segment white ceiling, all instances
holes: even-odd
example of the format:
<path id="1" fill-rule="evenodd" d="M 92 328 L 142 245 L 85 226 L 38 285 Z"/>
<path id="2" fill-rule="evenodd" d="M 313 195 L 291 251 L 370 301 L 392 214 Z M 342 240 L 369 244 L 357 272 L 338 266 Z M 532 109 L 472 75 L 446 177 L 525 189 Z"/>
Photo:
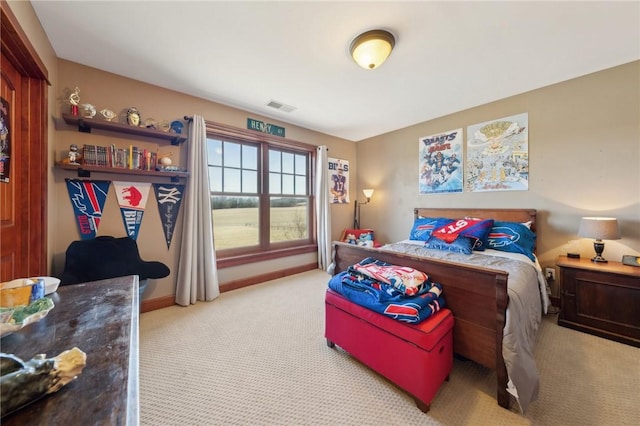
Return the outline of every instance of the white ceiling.
<path id="1" fill-rule="evenodd" d="M 58 57 L 349 140 L 357 141 L 506 97 L 640 59 L 640 1 L 616 2 L 471 2 L 423 2 L 235 1 L 31 1 Z M 388 61 L 376 70 L 361 69 L 349 56 L 348 45 L 359 33 L 376 28 L 388 29 L 397 37 L 396 46 Z M 272 100 L 297 108 L 288 113 L 265 106 Z"/>

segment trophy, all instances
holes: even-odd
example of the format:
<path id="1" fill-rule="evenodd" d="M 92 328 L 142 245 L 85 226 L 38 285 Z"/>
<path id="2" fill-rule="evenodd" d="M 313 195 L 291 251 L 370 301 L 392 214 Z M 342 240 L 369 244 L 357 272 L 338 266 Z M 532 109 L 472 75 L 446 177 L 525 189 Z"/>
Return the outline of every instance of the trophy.
<path id="1" fill-rule="evenodd" d="M 74 90 L 69 96 L 69 102 L 71 106 L 71 111 L 72 115 L 77 116 L 78 114 L 78 106 L 80 101 L 80 97 L 79 95 L 80 89 L 76 86 Z"/>

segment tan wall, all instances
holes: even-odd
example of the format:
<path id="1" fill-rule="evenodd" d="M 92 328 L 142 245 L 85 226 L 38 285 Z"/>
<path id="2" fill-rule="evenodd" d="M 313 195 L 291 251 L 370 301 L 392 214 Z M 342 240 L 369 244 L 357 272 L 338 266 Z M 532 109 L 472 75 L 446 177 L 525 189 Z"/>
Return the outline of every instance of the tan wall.
<path id="1" fill-rule="evenodd" d="M 55 158 L 59 160 L 65 156 L 71 143 L 75 143 L 80 147 L 85 144 L 106 145 L 113 143 L 136 144 L 136 139 L 128 139 L 123 135 L 108 136 L 99 132 L 89 134 L 79 133 L 75 127 L 68 125 L 58 118 L 62 113 L 70 111 L 63 94 L 76 87 L 80 88 L 81 103 L 91 103 L 99 110 L 107 108 L 119 113 L 133 106 L 139 110 L 143 119 L 151 117 L 157 120 L 181 120 L 186 115 L 202 115 L 206 119 L 246 129 L 247 116 L 285 127 L 287 138 L 316 145 L 328 145 L 330 152 L 355 162 L 355 144 L 350 142 L 235 109 L 169 90 L 64 60 L 59 60 L 59 78 L 57 83 L 56 96 L 61 99 L 52 113 L 56 119 L 56 130 L 52 144 L 55 151 Z M 143 260 L 160 260 L 170 266 L 172 273 L 168 278 L 150 281 L 145 299 L 155 298 L 174 293 L 179 253 L 182 215 L 179 216 L 171 247 L 167 250 L 155 198 L 151 193 L 137 240 Z M 54 268 L 57 272 L 63 265 L 64 251 L 70 242 L 79 237 L 64 179 L 74 177 L 72 172 L 55 170 L 55 209 L 58 215 L 54 244 Z M 219 270 L 221 283 L 315 262 L 317 257 L 313 253 L 289 258 L 284 266 L 281 261 L 270 261 Z M 112 185 L 97 235 L 126 236 L 123 226 L 116 197 Z M 150 181 L 149 179 L 122 175 L 92 173 L 91 178 L 119 181 Z M 174 164 L 184 165 L 180 158 L 185 158 L 186 144 L 179 147 L 161 146 L 159 152 L 172 152 Z M 332 232 L 335 238 L 339 237 L 342 228 L 337 221 Z"/>
<path id="2" fill-rule="evenodd" d="M 622 240 L 606 241 L 605 258 L 620 261 L 622 254 L 640 254 L 640 62 L 635 62 L 453 114 L 359 142 L 357 146 L 358 174 L 358 191 L 370 187 L 376 190 L 371 203 L 361 209 L 362 226 L 375 228 L 377 240 L 394 241 L 408 238 L 414 207 L 482 207 L 533 208 L 538 210 L 538 253 L 542 265 L 552 264 L 557 256 L 571 249 L 589 257 L 594 255 L 592 241 L 576 237 L 580 217 L 587 215 L 613 216 L 619 218 Z M 418 195 L 418 138 L 460 128 L 466 129 L 468 125 L 528 112 L 529 130 L 530 177 L 529 191 L 514 191 Z"/>

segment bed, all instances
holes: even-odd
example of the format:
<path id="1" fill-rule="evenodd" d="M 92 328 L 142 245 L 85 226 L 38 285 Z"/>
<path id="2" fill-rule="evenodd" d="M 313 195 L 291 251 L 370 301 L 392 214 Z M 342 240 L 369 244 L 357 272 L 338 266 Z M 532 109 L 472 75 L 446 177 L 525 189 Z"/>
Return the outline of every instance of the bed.
<path id="1" fill-rule="evenodd" d="M 526 262 L 512 262 L 506 257 L 496 257 L 491 249 L 482 254 L 463 255 L 458 253 L 444 254 L 441 258 L 425 257 L 436 250 L 414 249 L 408 244 L 386 245 L 380 248 L 370 248 L 338 242 L 333 242 L 333 273 L 336 274 L 365 258 L 372 257 L 392 264 L 412 267 L 425 272 L 435 281 L 442 285 L 447 305 L 454 314 L 453 349 L 456 354 L 495 371 L 497 379 L 497 400 L 500 407 L 509 408 L 512 394 L 518 403 L 521 413 L 525 411 L 530 403 L 537 398 L 539 378 L 533 355 L 533 346 L 542 315 L 549 304 L 544 277 L 537 261 L 529 261 L 534 267 L 524 266 Z M 536 231 L 536 209 L 500 209 L 416 208 L 413 217 L 439 217 L 455 219 L 467 217 L 490 218 L 495 220 L 529 224 L 531 231 Z M 527 269 L 526 278 L 520 278 L 510 264 Z M 468 258 L 479 259 L 480 265 L 466 263 Z M 520 293 L 520 287 L 525 287 L 524 294 Z M 535 282 L 520 283 L 524 279 Z M 501 265 L 495 268 L 487 265 Z"/>

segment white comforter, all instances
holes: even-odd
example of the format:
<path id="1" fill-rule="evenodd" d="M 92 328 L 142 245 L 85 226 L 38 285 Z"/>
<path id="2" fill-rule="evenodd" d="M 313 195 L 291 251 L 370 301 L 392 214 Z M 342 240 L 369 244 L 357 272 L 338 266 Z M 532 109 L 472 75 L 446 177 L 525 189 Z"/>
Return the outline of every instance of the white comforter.
<path id="1" fill-rule="evenodd" d="M 547 312 L 550 303 L 543 273 L 538 261 L 533 262 L 527 257 L 523 255 L 490 250 L 475 252 L 471 255 L 424 248 L 424 242 L 407 240 L 397 243 L 385 245 L 380 249 L 474 265 L 509 272 L 508 289 L 509 302 L 507 310 L 503 341 L 503 356 L 509 378 L 508 390 L 518 401 L 522 412 L 526 411 L 529 404 L 537 399 L 539 384 L 539 376 L 533 353 L 536 335 L 541 321 L 542 314 Z M 446 288 L 444 296 L 446 301 Z"/>

